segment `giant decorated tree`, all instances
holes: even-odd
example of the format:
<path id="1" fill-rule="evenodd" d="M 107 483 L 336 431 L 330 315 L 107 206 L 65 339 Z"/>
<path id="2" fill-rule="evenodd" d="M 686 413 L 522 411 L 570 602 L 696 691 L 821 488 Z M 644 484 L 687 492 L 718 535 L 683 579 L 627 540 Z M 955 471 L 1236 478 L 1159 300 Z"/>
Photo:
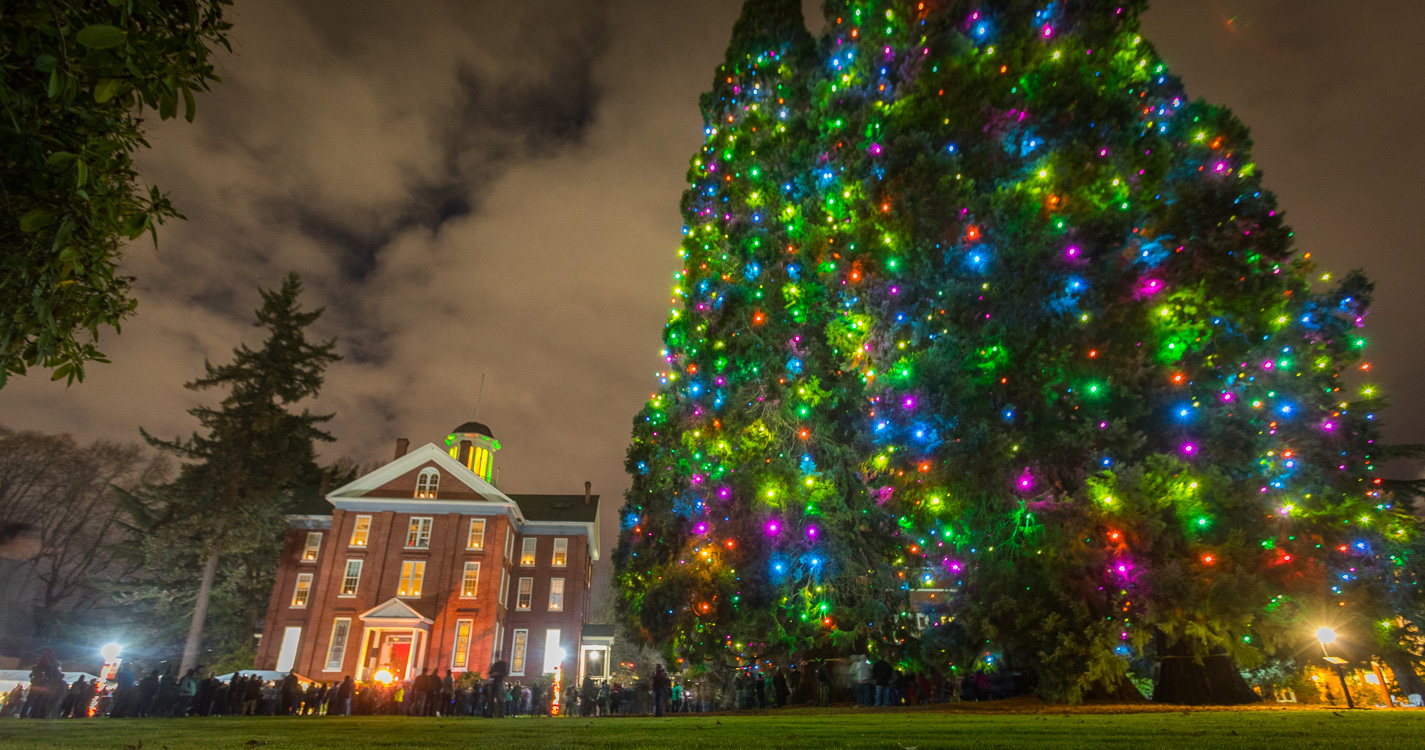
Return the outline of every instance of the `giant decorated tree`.
<path id="1" fill-rule="evenodd" d="M 632 479 L 616 561 L 621 610 L 637 635 L 694 661 L 730 664 L 765 654 L 871 651 L 937 669 L 1008 665 L 1035 675 L 1040 695 L 1060 700 L 1126 692 L 1131 661 L 1158 663 L 1157 698 L 1178 703 L 1254 700 L 1238 669 L 1293 654 L 1318 625 L 1338 626 L 1364 643 L 1382 621 L 1411 629 L 1421 608 L 1412 565 L 1419 537 L 1407 499 L 1414 486 L 1378 479 L 1376 465 L 1395 454 L 1378 440 L 1379 395 L 1361 381 L 1364 319 L 1372 285 L 1357 273 L 1333 284 L 1299 251 L 1251 156 L 1247 129 L 1223 108 L 1190 99 L 1137 28 L 1144 1 L 827 2 L 825 34 L 812 42 L 794 0 L 748 0 L 703 108 L 708 142 L 693 159 L 683 203 L 685 230 L 661 387 L 636 419 L 628 464 Z"/>

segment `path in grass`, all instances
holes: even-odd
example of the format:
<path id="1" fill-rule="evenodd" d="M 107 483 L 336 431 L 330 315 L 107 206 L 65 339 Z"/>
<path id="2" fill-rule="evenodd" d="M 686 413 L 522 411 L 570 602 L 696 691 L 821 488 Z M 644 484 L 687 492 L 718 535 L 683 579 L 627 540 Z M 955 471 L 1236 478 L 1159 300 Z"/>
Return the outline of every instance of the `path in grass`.
<path id="1" fill-rule="evenodd" d="M 1383 748 L 1425 748 L 1425 711 L 1262 710 L 1116 714 L 1054 711 L 1035 715 L 950 712 L 837 713 L 809 711 L 767 715 L 688 715 L 666 718 L 557 719 L 445 719 L 396 717 L 304 718 L 284 717 L 133 720 L 0 720 L 0 748 L 70 748 L 132 750 L 185 750 L 189 748 L 247 750 L 310 750 L 334 748 L 507 748 L 511 750 L 546 748 L 694 748 L 705 749 L 842 748 L 931 749 L 1116 747 L 1123 748 L 1256 748 L 1286 750 L 1320 747 Z"/>

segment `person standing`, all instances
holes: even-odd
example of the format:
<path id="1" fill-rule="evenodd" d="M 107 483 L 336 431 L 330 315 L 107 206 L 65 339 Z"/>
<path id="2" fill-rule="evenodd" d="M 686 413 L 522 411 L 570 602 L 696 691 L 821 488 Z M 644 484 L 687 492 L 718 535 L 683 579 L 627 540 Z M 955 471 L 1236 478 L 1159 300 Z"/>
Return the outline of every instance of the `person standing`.
<path id="1" fill-rule="evenodd" d="M 439 715 L 444 716 L 448 716 L 453 715 L 454 711 L 453 707 L 455 698 L 455 681 L 451 669 L 447 668 L 445 675 L 441 682 L 440 689 L 440 696 Z"/>
<path id="2" fill-rule="evenodd" d="M 652 685 L 653 689 L 654 711 L 655 717 L 663 717 L 663 705 L 670 686 L 670 679 L 663 665 L 659 664 L 656 668 L 653 678 Z"/>
<path id="3" fill-rule="evenodd" d="M 872 671 L 868 656 L 858 654 L 853 665 L 853 672 L 856 684 L 856 697 L 858 706 L 864 707 L 872 705 L 874 701 L 874 686 L 872 682 Z"/>
<path id="4" fill-rule="evenodd" d="M 875 705 L 881 707 L 890 705 L 891 682 L 894 676 L 894 671 L 888 661 L 883 658 L 879 658 L 872 667 L 872 675 L 875 686 Z"/>
<path id="5" fill-rule="evenodd" d="M 830 661 L 823 659 L 817 669 L 816 675 L 817 677 L 819 690 L 818 699 L 818 706 L 824 708 L 829 706 L 833 681 L 833 669 Z"/>
<path id="6" fill-rule="evenodd" d="M 797 694 L 801 684 L 802 674 L 799 670 L 797 664 L 794 662 L 790 664 L 787 678 L 790 694 L 794 696 Z"/>
<path id="7" fill-rule="evenodd" d="M 785 707 L 790 693 L 787 676 L 782 669 L 777 668 L 772 680 L 773 685 L 774 703 L 775 707 L 780 708 Z"/>
<path id="8" fill-rule="evenodd" d="M 337 690 L 337 696 L 338 714 L 342 716 L 351 716 L 351 706 L 355 691 L 355 685 L 351 676 L 346 675 Z"/>
<path id="9" fill-rule="evenodd" d="M 115 688 L 109 715 L 112 718 L 124 718 L 127 714 L 134 699 L 135 679 L 129 664 L 121 664 L 115 676 Z"/>
<path id="10" fill-rule="evenodd" d="M 503 660 L 497 660 L 491 666 L 488 673 L 489 677 L 489 698 L 492 709 L 491 713 L 494 718 L 502 718 L 505 714 L 506 692 L 504 688 L 504 680 L 509 671 L 508 664 Z"/>

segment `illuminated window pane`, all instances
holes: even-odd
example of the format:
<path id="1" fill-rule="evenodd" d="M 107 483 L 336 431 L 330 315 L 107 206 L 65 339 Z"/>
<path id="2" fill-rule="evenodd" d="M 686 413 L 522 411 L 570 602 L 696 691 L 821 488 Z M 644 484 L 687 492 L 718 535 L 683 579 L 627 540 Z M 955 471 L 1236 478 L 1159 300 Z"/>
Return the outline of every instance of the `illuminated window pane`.
<path id="1" fill-rule="evenodd" d="M 480 563 L 476 561 L 467 561 L 464 566 L 461 592 L 460 596 L 463 598 L 476 598 L 477 596 L 480 568 Z"/>
<path id="2" fill-rule="evenodd" d="M 550 594 L 548 607 L 549 611 L 563 611 L 564 605 L 564 590 L 565 578 L 552 578 L 550 582 Z"/>
<path id="3" fill-rule="evenodd" d="M 345 649 L 350 629 L 350 618 L 339 618 L 334 621 L 326 667 L 326 671 L 339 671 L 342 667 Z"/>
<path id="4" fill-rule="evenodd" d="M 309 573 L 302 573 L 298 575 L 291 604 L 291 608 L 305 608 L 308 602 L 313 578 L 313 574 Z"/>
<path id="5" fill-rule="evenodd" d="M 419 597 L 421 594 L 424 572 L 426 564 L 424 561 L 402 561 L 401 576 L 398 591 L 398 596 L 407 597 Z"/>
<path id="6" fill-rule="evenodd" d="M 351 538 L 349 544 L 352 547 L 366 547 L 370 529 L 372 516 L 367 515 L 360 515 L 356 517 Z"/>
<path id="7" fill-rule="evenodd" d="M 511 664 L 510 669 L 512 675 L 523 675 L 525 667 L 525 660 L 528 637 L 528 630 L 514 630 Z"/>
<path id="8" fill-rule="evenodd" d="M 471 519 L 468 534 L 467 549 L 477 550 L 483 549 L 483 545 L 485 533 L 485 519 Z"/>
<path id="9" fill-rule="evenodd" d="M 520 611 L 529 611 L 531 607 L 532 598 L 533 578 L 527 577 L 519 578 L 517 596 L 516 609 Z"/>
<path id="10" fill-rule="evenodd" d="M 453 650 L 452 669 L 465 669 L 468 664 L 468 656 L 471 638 L 472 620 L 465 619 L 458 620 L 455 633 Z"/>
<path id="11" fill-rule="evenodd" d="M 427 468 L 422 470 L 418 476 L 416 488 L 414 496 L 418 498 L 433 498 L 437 496 L 438 488 L 440 480 L 440 475 L 438 470 L 433 468 Z"/>
<path id="12" fill-rule="evenodd" d="M 568 550 L 568 538 L 555 538 L 552 560 L 551 564 L 556 567 L 565 567 L 567 564 Z"/>
<path id="13" fill-rule="evenodd" d="M 415 517 L 410 520 L 405 548 L 412 549 L 424 549 L 429 548 L 433 519 L 429 517 Z"/>
<path id="14" fill-rule="evenodd" d="M 349 559 L 346 563 L 346 567 L 343 579 L 342 587 L 340 596 L 347 597 L 355 596 L 358 590 L 361 573 L 363 565 L 363 560 L 359 559 Z"/>
<path id="15" fill-rule="evenodd" d="M 304 547 L 301 558 L 303 562 L 312 562 L 317 560 L 319 554 L 323 533 L 321 532 L 307 532 Z"/>
<path id="16" fill-rule="evenodd" d="M 522 547 L 520 561 L 520 566 L 531 566 L 535 565 L 535 559 L 537 548 L 537 538 L 527 538 L 522 541 Z"/>

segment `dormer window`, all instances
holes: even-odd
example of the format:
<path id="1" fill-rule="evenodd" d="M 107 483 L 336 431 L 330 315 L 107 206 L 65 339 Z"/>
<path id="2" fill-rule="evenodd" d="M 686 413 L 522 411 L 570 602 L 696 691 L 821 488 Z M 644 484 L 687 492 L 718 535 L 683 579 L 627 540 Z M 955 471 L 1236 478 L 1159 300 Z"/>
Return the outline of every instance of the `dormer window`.
<path id="1" fill-rule="evenodd" d="M 437 494 L 440 479 L 440 475 L 437 469 L 428 467 L 422 470 L 418 476 L 415 493 L 415 498 L 434 498 Z"/>

